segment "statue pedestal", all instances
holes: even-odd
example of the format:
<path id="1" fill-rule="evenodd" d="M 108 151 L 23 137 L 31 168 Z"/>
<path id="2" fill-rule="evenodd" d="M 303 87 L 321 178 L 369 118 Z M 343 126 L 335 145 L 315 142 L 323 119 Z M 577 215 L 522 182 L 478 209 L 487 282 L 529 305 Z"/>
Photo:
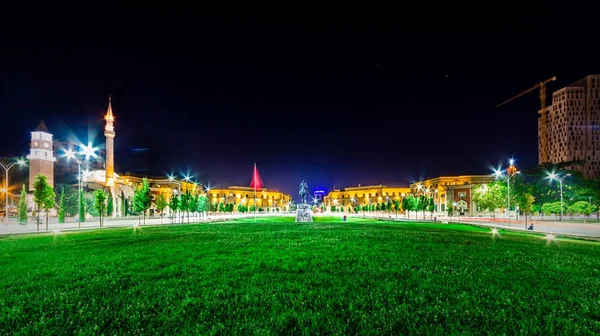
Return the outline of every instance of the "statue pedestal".
<path id="1" fill-rule="evenodd" d="M 311 207 L 309 204 L 303 203 L 297 205 L 296 216 L 296 222 L 313 222 L 312 218 L 312 214 Z"/>

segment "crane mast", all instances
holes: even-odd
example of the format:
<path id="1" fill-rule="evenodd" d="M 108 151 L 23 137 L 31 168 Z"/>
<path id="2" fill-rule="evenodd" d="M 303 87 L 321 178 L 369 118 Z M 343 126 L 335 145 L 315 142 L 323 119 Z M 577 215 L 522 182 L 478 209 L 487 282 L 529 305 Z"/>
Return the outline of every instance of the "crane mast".
<path id="1" fill-rule="evenodd" d="M 538 88 L 540 89 L 540 94 L 539 96 L 540 100 L 541 108 L 539 112 L 541 114 L 540 123 L 540 163 L 545 163 L 550 161 L 547 143 L 547 131 L 546 94 L 547 96 L 546 84 L 552 81 L 556 81 L 556 75 L 535 85 L 515 96 L 496 106 L 499 107 L 520 97 Z"/>

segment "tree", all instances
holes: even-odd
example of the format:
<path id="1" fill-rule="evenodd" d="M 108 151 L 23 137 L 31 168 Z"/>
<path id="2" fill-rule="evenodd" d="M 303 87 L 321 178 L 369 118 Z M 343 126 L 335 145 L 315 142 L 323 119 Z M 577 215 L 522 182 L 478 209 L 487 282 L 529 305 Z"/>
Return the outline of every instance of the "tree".
<path id="1" fill-rule="evenodd" d="M 478 185 L 473 188 L 472 199 L 476 204 L 480 210 L 493 212 L 491 213 L 495 218 L 495 209 L 501 208 L 506 205 L 506 191 L 507 193 L 506 184 L 496 181 L 488 184 L 484 184 Z M 510 194 L 514 195 L 513 190 Z"/>
<path id="2" fill-rule="evenodd" d="M 86 192 L 84 196 L 84 202 L 85 212 L 89 214 L 93 217 L 99 217 L 100 215 L 98 211 L 95 206 L 95 196 L 94 192 Z"/>
<path id="3" fill-rule="evenodd" d="M 151 205 L 152 200 L 151 196 L 151 192 L 148 183 L 147 178 L 143 178 L 142 184 L 137 187 L 134 194 L 133 205 L 134 211 L 138 213 L 143 213 L 144 223 L 145 224 L 146 211 Z"/>
<path id="4" fill-rule="evenodd" d="M 431 212 L 431 216 L 433 217 L 433 213 L 435 210 L 436 206 L 433 198 L 431 196 L 428 200 L 428 203 L 427 210 Z"/>
<path id="5" fill-rule="evenodd" d="M 180 205 L 179 203 L 180 210 L 187 213 L 189 211 L 189 207 L 191 199 L 191 195 L 188 189 L 186 192 L 181 195 L 180 200 Z M 189 214 L 187 217 L 189 223 Z M 183 223 L 183 216 L 181 222 Z"/>
<path id="6" fill-rule="evenodd" d="M 409 215 L 408 211 L 410 210 L 410 200 L 409 198 L 413 196 L 411 195 L 407 196 L 409 197 L 405 197 L 402 199 L 402 203 L 401 206 L 404 212 L 406 218 L 408 214 Z"/>
<path id="7" fill-rule="evenodd" d="M 121 201 L 121 207 L 120 212 L 121 210 L 121 215 L 122 217 L 126 217 L 127 213 L 127 201 L 122 190 L 121 191 L 120 197 Z"/>
<path id="8" fill-rule="evenodd" d="M 330 207 L 330 211 L 333 212 L 337 211 L 336 210 L 336 206 L 334 205 L 333 205 Z"/>
<path id="9" fill-rule="evenodd" d="M 161 192 L 157 198 L 156 202 L 156 206 L 157 210 L 160 212 L 161 220 L 161 224 L 162 222 L 163 214 L 163 210 L 167 207 L 168 203 L 164 194 L 164 193 Z"/>
<path id="10" fill-rule="evenodd" d="M 520 211 L 522 211 L 525 216 L 525 226 L 527 229 L 527 214 L 532 211 L 534 202 L 535 202 L 535 197 L 532 195 L 528 193 L 523 193 L 518 195 L 517 199 L 517 203 L 519 206 Z"/>
<path id="11" fill-rule="evenodd" d="M 448 213 L 448 217 L 451 217 L 454 211 L 454 206 L 452 202 L 450 201 L 448 201 L 446 209 Z"/>
<path id="12" fill-rule="evenodd" d="M 410 217 L 408 212 L 411 211 L 416 211 L 420 210 L 419 205 L 419 199 L 412 195 L 410 195 L 404 199 L 402 205 L 404 210 L 406 215 L 407 213 L 409 218 Z"/>
<path id="13" fill-rule="evenodd" d="M 18 220 L 20 224 L 26 224 L 27 222 L 27 211 L 26 192 L 26 188 L 24 183 L 22 187 L 21 195 L 18 206 Z"/>
<path id="14" fill-rule="evenodd" d="M 64 193 L 63 209 L 64 207 L 65 217 L 71 216 L 75 216 L 78 212 L 78 196 L 77 189 L 73 188 L 70 184 L 57 184 L 54 190 L 61 190 L 61 193 L 56 196 L 55 202 L 60 205 Z"/>
<path id="15" fill-rule="evenodd" d="M 219 202 L 217 210 L 219 212 L 223 212 L 225 211 L 224 204 L 223 202 Z M 260 210 L 258 211 L 262 211 L 262 207 L 258 209 Z"/>
<path id="16" fill-rule="evenodd" d="M 79 199 L 78 204 L 78 208 L 79 222 L 85 222 L 85 205 L 84 200 L 83 191 L 80 191 L 78 197 Z"/>
<path id="17" fill-rule="evenodd" d="M 197 195 L 190 196 L 190 201 L 188 207 L 189 212 L 196 213 L 197 211 L 199 200 L 199 195 L 195 194 Z M 189 220 L 189 214 L 188 216 L 188 222 Z"/>
<path id="18" fill-rule="evenodd" d="M 37 221 L 37 229 L 39 232 L 39 226 L 40 222 L 39 213 L 41 209 L 46 209 L 46 230 L 48 230 L 48 210 L 54 206 L 54 200 L 55 196 L 53 188 L 48 184 L 46 176 L 39 174 L 35 177 L 34 184 L 34 201 L 36 205 L 36 209 L 38 214 Z"/>
<path id="19" fill-rule="evenodd" d="M 569 212 L 573 213 L 582 214 L 586 215 L 589 220 L 589 215 L 593 212 L 597 211 L 597 207 L 595 205 L 591 205 L 588 201 L 578 201 L 574 203 L 568 208 Z"/>
<path id="20" fill-rule="evenodd" d="M 400 211 L 401 207 L 402 204 L 400 200 L 394 200 L 393 204 L 393 208 L 395 212 L 396 218 L 397 218 L 398 211 Z"/>
<path id="21" fill-rule="evenodd" d="M 99 218 L 100 226 L 101 228 L 103 225 L 103 216 L 106 211 L 106 205 L 107 195 L 105 191 L 101 189 L 99 189 L 94 192 L 94 207 L 98 214 L 99 214 Z"/>
<path id="22" fill-rule="evenodd" d="M 61 192 L 59 207 L 58 214 L 58 223 L 64 223 L 65 221 L 65 192 L 64 187 L 62 187 Z"/>
<path id="23" fill-rule="evenodd" d="M 237 209 L 238 212 L 241 213 L 245 213 L 247 209 L 246 208 L 243 204 L 238 204 Z"/>
<path id="24" fill-rule="evenodd" d="M 542 214 L 543 213 L 548 214 L 555 214 L 555 216 L 561 213 L 561 203 L 559 200 L 558 202 L 544 203 L 541 207 Z M 563 206 L 563 213 L 567 211 L 567 207 L 563 202 L 562 208 Z"/>
<path id="25" fill-rule="evenodd" d="M 47 177 L 39 174 L 35 177 L 34 184 L 34 191 L 33 196 L 34 202 L 36 206 L 37 218 L 38 232 L 39 230 L 39 213 L 43 203 L 45 199 L 45 194 L 44 194 L 47 184 Z"/>
<path id="26" fill-rule="evenodd" d="M 179 208 L 179 197 L 175 195 L 172 195 L 169 201 L 169 203 L 168 205 L 170 209 L 172 214 L 171 219 L 171 223 L 173 220 L 174 215 Z"/>
<path id="27" fill-rule="evenodd" d="M 208 212 L 209 208 L 208 208 L 210 203 L 208 199 L 208 197 L 203 195 L 199 197 L 198 202 L 197 208 L 199 212 L 203 212 L 204 213 Z"/>
<path id="28" fill-rule="evenodd" d="M 111 189 L 107 189 L 106 195 L 107 199 L 106 210 L 106 215 L 110 217 L 111 216 L 113 215 L 114 209 L 114 204 L 112 194 L 110 190 Z"/>
<path id="29" fill-rule="evenodd" d="M 45 195 L 45 199 L 43 205 L 44 209 L 46 213 L 46 231 L 48 231 L 48 229 L 49 211 L 54 207 L 55 203 L 55 193 L 53 188 L 49 185 L 46 186 Z"/>

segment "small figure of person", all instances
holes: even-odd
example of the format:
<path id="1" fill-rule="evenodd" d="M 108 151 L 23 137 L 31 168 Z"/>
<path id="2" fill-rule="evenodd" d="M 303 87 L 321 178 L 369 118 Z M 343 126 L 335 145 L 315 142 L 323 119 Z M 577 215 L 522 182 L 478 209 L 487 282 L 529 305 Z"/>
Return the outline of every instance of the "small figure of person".
<path id="1" fill-rule="evenodd" d="M 529 230 L 533 230 L 534 229 L 533 224 L 534 223 L 531 223 L 528 229 Z"/>
<path id="2" fill-rule="evenodd" d="M 343 221 L 347 221 L 347 217 L 345 214 L 343 217 Z"/>

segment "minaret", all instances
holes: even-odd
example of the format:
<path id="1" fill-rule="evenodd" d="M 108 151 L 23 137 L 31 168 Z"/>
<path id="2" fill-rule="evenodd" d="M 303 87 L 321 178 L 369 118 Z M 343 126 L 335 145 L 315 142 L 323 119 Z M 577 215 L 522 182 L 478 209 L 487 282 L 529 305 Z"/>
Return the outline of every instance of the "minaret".
<path id="1" fill-rule="evenodd" d="M 107 112 L 105 117 L 106 123 L 105 128 L 106 146 L 105 179 L 105 186 L 114 187 L 114 140 L 115 134 L 113 125 L 114 117 L 112 111 L 111 101 L 111 97 L 109 94 L 109 102 Z"/>

